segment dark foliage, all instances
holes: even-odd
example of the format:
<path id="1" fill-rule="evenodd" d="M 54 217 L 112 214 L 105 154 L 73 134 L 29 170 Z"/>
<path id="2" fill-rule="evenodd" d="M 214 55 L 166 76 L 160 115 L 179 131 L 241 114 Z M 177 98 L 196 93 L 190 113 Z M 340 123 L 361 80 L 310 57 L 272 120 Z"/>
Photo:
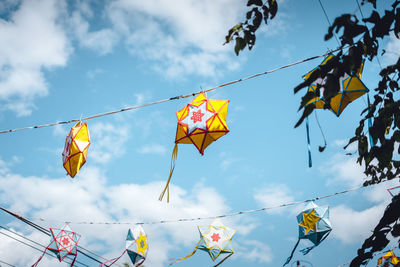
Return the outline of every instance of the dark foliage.
<path id="1" fill-rule="evenodd" d="M 400 57 L 394 65 L 383 66 L 379 74 L 381 79 L 375 88 L 370 88 L 373 99 L 370 105 L 360 114 L 361 118 L 353 136 L 345 147 L 355 142 L 358 144 L 358 163 L 365 166 L 364 172 L 366 176 L 365 186 L 399 177 L 400 171 L 400 94 L 399 90 L 400 68 Z M 324 38 L 327 41 L 335 35 L 339 36 L 343 50 L 335 55 L 327 64 L 314 71 L 308 80 L 303 82 L 294 88 L 294 94 L 299 92 L 310 85 L 312 81 L 320 77 L 324 80 L 324 96 L 326 104 L 324 108 L 328 109 L 330 100 L 339 91 L 339 78 L 345 73 L 351 74 L 357 70 L 365 58 L 370 61 L 376 59 L 380 46 L 380 42 L 384 39 L 388 39 L 392 33 L 396 38 L 400 38 L 400 0 L 392 0 L 392 5 L 386 10 L 380 12 L 377 8 L 377 0 L 362 0 L 360 5 L 372 5 L 372 12 L 364 19 L 360 20 L 352 14 L 343 14 L 335 19 Z M 263 18 L 265 23 L 274 18 L 278 8 L 276 1 L 261 2 L 249 0 L 247 5 L 252 8 L 247 14 L 246 21 L 235 26 L 231 29 L 226 37 L 226 42 L 236 39 L 235 53 L 237 54 L 247 46 L 250 50 L 255 45 L 255 33 Z M 365 241 L 357 256 L 353 261 L 351 266 L 359 266 L 366 263 L 372 256 L 374 252 L 383 250 L 388 243 L 386 235 L 390 233 L 397 238 L 400 234 L 400 201 L 398 195 L 387 208 L 384 215 L 370 238 Z M 319 88 L 314 92 L 306 92 L 301 100 L 299 108 L 303 112 L 295 127 L 297 127 L 313 112 L 314 106 L 305 104 L 313 98 L 320 95 Z M 366 122 L 369 118 L 374 122 L 370 128 L 366 127 Z M 368 133 L 372 137 L 374 144 L 368 144 Z M 387 52 L 381 48 L 382 54 Z M 380 1 L 387 4 L 386 0 Z"/>
<path id="2" fill-rule="evenodd" d="M 225 44 L 235 40 L 235 47 L 234 49 L 237 56 L 241 51 L 247 46 L 250 51 L 255 44 L 256 38 L 255 32 L 258 30 L 263 20 L 267 24 L 269 19 L 273 19 L 277 13 L 278 7 L 276 0 L 269 0 L 264 3 L 260 0 L 248 0 L 247 6 L 251 8 L 246 14 L 246 20 L 242 23 L 237 24 L 229 30 L 228 34 L 225 38 L 226 41 Z"/>
<path id="3" fill-rule="evenodd" d="M 350 267 L 355 267 L 367 264 L 369 259 L 372 259 L 374 253 L 383 250 L 388 244 L 390 240 L 386 237 L 390 233 L 394 237 L 400 237 L 400 195 L 393 197 L 392 202 L 388 206 L 385 211 L 383 216 L 380 220 L 378 224 L 375 228 L 371 236 L 364 241 L 364 243 L 357 253 L 358 255 L 351 261 Z"/>

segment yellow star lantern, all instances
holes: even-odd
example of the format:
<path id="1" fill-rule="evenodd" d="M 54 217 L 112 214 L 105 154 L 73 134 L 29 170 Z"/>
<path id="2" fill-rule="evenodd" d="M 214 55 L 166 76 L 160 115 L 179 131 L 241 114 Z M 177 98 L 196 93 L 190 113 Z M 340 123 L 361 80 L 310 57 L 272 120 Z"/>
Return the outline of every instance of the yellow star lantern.
<path id="1" fill-rule="evenodd" d="M 315 213 L 315 209 L 313 209 L 308 213 L 304 212 L 302 213 L 303 219 L 303 221 L 298 225 L 302 227 L 303 227 L 305 231 L 305 235 L 307 235 L 310 230 L 316 231 L 316 224 L 320 219 L 320 217 L 316 216 Z"/>
<path id="2" fill-rule="evenodd" d="M 225 254 L 225 258 L 220 261 L 220 262 L 213 267 L 218 266 L 234 253 L 231 239 L 232 239 L 236 231 L 235 230 L 224 225 L 219 219 L 215 219 L 211 225 L 203 226 L 197 226 L 200 234 L 200 239 L 193 251 L 188 255 L 182 258 L 175 259 L 175 258 L 169 259 L 173 261 L 170 265 L 184 260 L 194 255 L 197 250 L 202 250 L 208 252 L 212 260 L 215 261 L 220 255 Z"/>
<path id="3" fill-rule="evenodd" d="M 343 76 L 339 78 L 339 84 L 340 88 L 337 94 L 331 98 L 330 103 L 330 109 L 335 115 L 339 117 L 340 115 L 347 106 L 349 104 L 369 91 L 368 89 L 361 80 L 364 65 L 363 61 L 360 67 L 356 73 L 349 74 L 345 73 Z M 324 87 L 322 87 L 326 80 L 321 78 L 318 78 L 309 85 L 308 91 L 312 91 L 316 93 L 318 86 L 320 91 L 320 96 L 317 96 L 310 100 L 306 105 L 314 104 L 316 109 L 323 109 L 327 100 L 324 97 Z M 334 57 L 331 53 L 323 61 L 319 66 L 302 77 L 306 80 L 309 79 L 312 73 L 321 66 L 326 64 L 330 60 Z"/>
<path id="4" fill-rule="evenodd" d="M 85 164 L 88 150 L 90 143 L 90 136 L 88 128 L 86 123 L 82 123 L 80 120 L 70 131 L 66 138 L 64 150 L 62 154 L 63 160 L 63 165 L 68 174 L 72 178 L 79 173 L 80 168 Z"/>
<path id="5" fill-rule="evenodd" d="M 111 266 L 117 262 L 125 253 L 127 253 L 132 262 L 133 266 L 137 267 L 143 264 L 146 259 L 149 247 L 147 240 L 147 236 L 144 230 L 141 225 L 137 225 L 129 230 L 126 238 L 126 242 L 125 249 L 121 255 L 116 258 L 111 259 L 106 261 L 101 264 L 101 267 L 106 266 Z"/>
<path id="6" fill-rule="evenodd" d="M 399 258 L 392 252 L 394 251 L 390 251 L 385 254 L 385 255 L 378 259 L 377 266 L 378 267 L 383 267 L 398 266 L 398 265 L 400 262 Z"/>
<path id="7" fill-rule="evenodd" d="M 296 244 L 286 262 L 285 262 L 284 266 L 290 262 L 299 243 L 301 239 L 307 239 L 311 241 L 314 245 L 301 250 L 304 256 L 310 251 L 317 246 L 328 236 L 332 229 L 331 224 L 329 218 L 329 207 L 321 207 L 317 206 L 314 202 L 310 202 L 306 207 L 301 213 L 297 215 L 297 219 L 299 227 L 299 238 Z"/>
<path id="8" fill-rule="evenodd" d="M 176 113 L 178 121 L 176 136 L 175 141 L 175 146 L 172 154 L 170 174 L 166 185 L 159 198 L 160 202 L 163 198 L 165 192 L 168 192 L 167 200 L 169 203 L 169 183 L 175 167 L 175 163 L 178 151 L 177 143 L 192 144 L 197 148 L 201 155 L 203 155 L 205 150 L 210 144 L 229 132 L 229 130 L 226 122 L 229 100 L 211 100 L 203 93 L 201 93 L 182 109 Z"/>

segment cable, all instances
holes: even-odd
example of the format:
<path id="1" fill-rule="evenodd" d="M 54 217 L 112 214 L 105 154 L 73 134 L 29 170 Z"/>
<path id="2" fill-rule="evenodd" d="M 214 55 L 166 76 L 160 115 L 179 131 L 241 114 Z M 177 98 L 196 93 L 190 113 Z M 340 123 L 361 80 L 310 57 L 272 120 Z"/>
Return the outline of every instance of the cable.
<path id="1" fill-rule="evenodd" d="M 330 21 L 323 5 L 321 1 L 322 0 L 318 0 L 320 5 L 322 9 L 326 19 L 327 19 L 329 26 L 332 27 L 332 25 Z M 336 40 L 339 46 L 341 45 L 335 33 L 334 35 Z"/>
<path id="2" fill-rule="evenodd" d="M 1 260 L 0 259 L 0 263 L 6 264 L 7 266 L 16 267 L 16 266 L 10 264 Z M 0 266 L 1 266 L 1 265 L 0 264 Z"/>
<path id="3" fill-rule="evenodd" d="M 374 257 L 378 255 L 385 254 L 390 251 L 393 250 L 394 247 L 391 249 L 379 252 L 374 253 L 373 256 Z M 347 262 L 342 264 L 337 266 L 338 267 L 343 267 L 351 264 L 351 262 Z"/>
<path id="4" fill-rule="evenodd" d="M 355 0 L 357 4 L 358 8 L 360 11 L 360 13 L 361 15 L 365 26 L 367 27 L 365 20 L 365 18 L 362 11 L 361 7 L 358 0 Z M 379 59 L 378 55 L 376 55 L 376 58 L 381 70 L 382 70 L 382 66 Z"/>
<path id="5" fill-rule="evenodd" d="M 13 237 L 3 232 L 0 232 L 0 234 L 4 235 L 16 241 L 21 243 L 34 249 L 42 252 L 43 250 L 29 244 L 25 242 L 15 238 L 16 237 Z M 46 250 L 45 254 L 50 256 L 54 258 L 58 258 L 56 256 L 47 251 Z M 68 262 L 64 260 L 64 262 L 68 263 L 69 264 L 72 262 Z M 88 265 L 84 264 L 82 265 L 89 267 Z"/>
<path id="6" fill-rule="evenodd" d="M 175 223 L 193 221 L 205 220 L 219 218 L 229 217 L 258 212 L 281 208 L 300 204 L 332 197 L 350 192 L 359 190 L 363 188 L 376 185 L 377 184 L 370 184 L 372 185 L 361 186 L 348 189 L 330 194 L 309 199 L 305 200 L 290 202 L 274 206 L 260 208 L 258 209 L 245 210 L 226 214 L 213 216 L 203 217 L 184 218 L 172 220 L 164 220 L 148 222 L 96 222 L 90 221 L 91 222 L 84 221 L 78 222 L 66 221 L 68 222 L 53 220 L 49 220 L 40 218 L 36 220 L 51 222 L 61 223 L 76 224 L 99 225 L 149 225 L 169 223 Z M 383 183 L 389 181 L 387 180 L 380 182 Z M 4 209 L 4 208 L 0 206 L 0 209 Z M 34 221 L 35 219 L 30 218 Z"/>
<path id="7" fill-rule="evenodd" d="M 50 231 L 31 221 L 9 210 L 5 208 L 0 206 L 0 209 L 6 212 L 20 220 L 24 222 L 30 226 L 43 233 L 49 236 L 50 236 Z M 77 247 L 78 247 L 77 251 L 81 254 L 89 258 L 90 259 L 99 263 L 102 264 L 102 262 L 95 258 L 82 251 L 82 249 L 87 251 L 98 257 L 107 261 L 107 259 L 92 252 L 78 245 Z"/>
<path id="8" fill-rule="evenodd" d="M 43 247 L 41 248 L 45 248 L 47 247 L 37 242 L 22 235 L 16 232 L 6 228 L 0 225 L 0 229 L 1 228 L 13 234 L 25 239 L 26 240 L 27 240 L 37 245 Z M 89 267 L 89 266 L 77 260 L 75 262 L 85 266 Z M 47 254 L 53 256 L 55 256 L 52 254 Z M 66 257 L 71 260 L 72 263 L 72 259 L 68 258 L 68 256 Z M 38 250 L 42 251 L 43 250 L 37 249 Z M 57 258 L 56 256 L 55 258 Z"/>
<path id="9" fill-rule="evenodd" d="M 321 55 L 317 56 L 310 57 L 302 60 L 278 67 L 274 69 L 259 73 L 243 78 L 228 82 L 206 90 L 197 91 L 190 94 L 177 96 L 153 102 L 122 108 L 118 110 L 101 113 L 86 117 L 78 119 L 72 119 L 72 120 L 56 122 L 52 123 L 33 126 L 29 126 L 7 130 L 0 131 L 0 134 L 9 133 L 24 130 L 30 129 L 34 129 L 59 125 L 88 120 L 96 118 L 110 115 L 115 114 L 122 112 L 141 108 L 154 105 L 159 104 L 170 101 L 195 96 L 203 92 L 210 92 L 220 88 L 241 82 L 274 72 L 300 64 L 306 62 L 319 58 L 327 56 L 328 54 L 332 53 L 349 48 L 350 46 L 340 47 L 335 50 L 329 52 Z"/>

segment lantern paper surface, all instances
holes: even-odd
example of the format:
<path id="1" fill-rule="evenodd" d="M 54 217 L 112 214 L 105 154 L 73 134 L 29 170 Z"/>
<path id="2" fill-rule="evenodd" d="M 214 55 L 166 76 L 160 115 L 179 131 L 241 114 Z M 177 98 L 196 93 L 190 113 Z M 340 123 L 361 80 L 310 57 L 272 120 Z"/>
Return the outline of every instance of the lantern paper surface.
<path id="1" fill-rule="evenodd" d="M 178 143 L 189 144 L 193 144 L 203 156 L 205 150 L 210 144 L 229 132 L 226 121 L 229 100 L 211 100 L 203 93 L 201 93 L 182 109 L 177 112 L 176 114 L 178 121 L 174 148 L 172 152 L 170 173 L 166 184 L 158 199 L 161 201 L 167 192 L 167 202 L 169 202 L 169 184 L 174 170 L 178 152 Z"/>
<path id="2" fill-rule="evenodd" d="M 145 261 L 149 247 L 148 246 L 147 240 L 147 236 L 142 227 L 140 225 L 128 230 L 128 234 L 126 240 L 126 249 L 129 257 L 134 265 L 135 266 L 139 266 Z"/>
<path id="3" fill-rule="evenodd" d="M 214 261 L 222 254 L 228 254 L 218 265 L 224 261 L 227 257 L 231 256 L 234 252 L 231 240 L 236 231 L 234 229 L 224 226 L 222 222 L 217 218 L 211 225 L 203 226 L 197 226 L 200 234 L 200 240 L 196 246 L 192 253 L 185 257 L 180 259 L 170 259 L 176 262 L 181 261 L 190 257 L 195 253 L 197 249 L 205 251 L 209 254 L 212 260 Z"/>
<path id="4" fill-rule="evenodd" d="M 307 239 L 311 241 L 314 245 L 304 249 L 300 251 L 305 255 L 310 251 L 317 246 L 328 236 L 332 229 L 330 220 L 329 219 L 329 206 L 321 207 L 317 206 L 314 202 L 310 202 L 302 212 L 297 216 L 297 220 L 299 228 L 299 238 L 296 244 L 289 257 L 284 265 L 288 264 L 292 258 L 295 251 L 299 243 L 300 239 Z"/>
<path id="5" fill-rule="evenodd" d="M 385 254 L 385 255 L 378 259 L 377 266 L 378 267 L 386 267 L 397 266 L 400 262 L 399 258 L 392 252 L 394 251 L 390 251 Z"/>
<path id="6" fill-rule="evenodd" d="M 118 257 L 107 261 L 102 263 L 101 266 L 111 266 L 115 263 L 126 253 L 127 253 L 132 262 L 135 267 L 141 265 L 145 261 L 149 247 L 147 241 L 147 236 L 143 229 L 139 224 L 133 228 L 128 230 L 128 233 L 126 239 L 125 249 L 122 254 Z"/>
<path id="7" fill-rule="evenodd" d="M 340 115 L 347 106 L 350 103 L 363 95 L 369 91 L 368 89 L 361 80 L 363 69 L 364 62 L 362 63 L 357 73 L 350 75 L 346 73 L 341 77 L 339 79 L 339 84 L 340 88 L 337 94 L 331 98 L 330 103 L 330 109 L 336 116 L 340 116 Z M 314 104 L 316 109 L 323 109 L 326 102 L 324 98 L 324 88 L 320 86 L 326 81 L 322 78 L 318 78 L 309 85 L 308 91 L 314 91 L 316 94 L 319 86 L 319 95 L 310 100 L 306 105 Z M 325 65 L 329 60 L 333 58 L 333 55 L 328 55 L 323 61 L 320 65 Z M 314 71 L 319 68 L 319 66 L 302 77 L 307 80 Z"/>
<path id="8" fill-rule="evenodd" d="M 322 207 L 317 206 L 314 202 L 310 202 L 307 206 L 306 209 L 297 216 L 297 220 L 299 225 L 299 239 L 307 239 L 311 241 L 314 245 L 318 245 L 330 232 L 332 230 L 331 225 L 329 218 L 329 210 L 328 206 Z"/>
<path id="9" fill-rule="evenodd" d="M 70 132 L 67 136 L 63 153 L 62 152 L 63 160 L 63 165 L 68 174 L 73 178 L 77 174 L 78 174 L 81 167 L 85 164 L 88 150 L 90 143 L 90 136 L 88 128 L 86 123 L 78 122 L 75 126 L 71 128 Z"/>
<path id="10" fill-rule="evenodd" d="M 175 143 L 194 144 L 199 152 L 203 155 L 205 149 L 213 142 L 229 132 L 226 121 L 229 100 L 209 100 L 204 93 L 201 93 L 182 109 L 176 113 L 178 121 Z"/>
<path id="11" fill-rule="evenodd" d="M 37 266 L 40 261 L 47 250 L 52 251 L 57 257 L 60 262 L 62 261 L 69 255 L 73 256 L 73 260 L 70 266 L 73 266 L 77 255 L 77 245 L 80 238 L 80 235 L 72 231 L 68 225 L 65 225 L 62 229 L 58 229 L 50 228 L 51 236 L 51 240 L 49 245 L 44 251 L 42 256 L 38 259 L 36 263 L 31 266 Z"/>
<path id="12" fill-rule="evenodd" d="M 77 254 L 77 244 L 80 238 L 80 235 L 72 231 L 68 225 L 65 225 L 62 229 L 58 229 L 50 228 L 51 234 L 52 239 L 48 249 L 56 254 L 59 261 L 62 261 L 67 255 L 71 255 L 76 256 Z"/>

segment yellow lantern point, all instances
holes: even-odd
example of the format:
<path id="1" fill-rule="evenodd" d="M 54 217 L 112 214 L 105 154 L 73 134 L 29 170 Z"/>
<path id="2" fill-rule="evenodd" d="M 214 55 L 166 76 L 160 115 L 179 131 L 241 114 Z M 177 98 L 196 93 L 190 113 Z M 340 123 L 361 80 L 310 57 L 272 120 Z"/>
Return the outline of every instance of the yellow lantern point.
<path id="1" fill-rule="evenodd" d="M 360 67 L 355 74 L 350 75 L 346 73 L 340 78 L 339 83 L 340 88 L 337 94 L 331 98 L 330 103 L 330 109 L 335 115 L 339 117 L 340 115 L 347 106 L 349 104 L 369 91 L 367 87 L 363 83 L 361 80 L 364 65 L 363 61 Z M 320 92 L 320 96 L 317 96 L 308 101 L 307 105 L 313 104 L 316 109 L 323 109 L 325 105 L 326 101 L 324 98 L 324 87 L 320 86 L 325 82 L 322 78 L 318 78 L 309 85 L 308 91 L 317 92 L 318 85 Z M 326 63 L 333 58 L 333 55 L 328 55 L 318 67 L 312 70 L 302 77 L 307 80 L 315 70 Z"/>
<path id="2" fill-rule="evenodd" d="M 201 155 L 203 155 L 205 150 L 210 144 L 229 132 L 229 130 L 226 122 L 229 100 L 211 100 L 203 93 L 201 93 L 182 109 L 176 113 L 178 121 L 176 136 L 175 141 L 175 146 L 172 153 L 170 174 L 166 185 L 159 198 L 160 202 L 167 191 L 168 195 L 167 201 L 169 202 L 169 183 L 175 167 L 175 163 L 178 151 L 177 143 L 192 144 L 197 148 Z"/>
<path id="3" fill-rule="evenodd" d="M 64 150 L 62 154 L 63 160 L 63 165 L 68 174 L 72 178 L 79 173 L 80 168 L 85 164 L 87 156 L 88 149 L 90 144 L 90 136 L 88 128 L 86 123 L 82 123 L 80 120 L 70 131 L 66 138 Z"/>

